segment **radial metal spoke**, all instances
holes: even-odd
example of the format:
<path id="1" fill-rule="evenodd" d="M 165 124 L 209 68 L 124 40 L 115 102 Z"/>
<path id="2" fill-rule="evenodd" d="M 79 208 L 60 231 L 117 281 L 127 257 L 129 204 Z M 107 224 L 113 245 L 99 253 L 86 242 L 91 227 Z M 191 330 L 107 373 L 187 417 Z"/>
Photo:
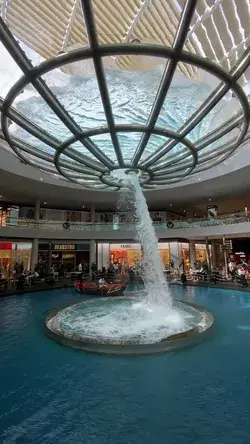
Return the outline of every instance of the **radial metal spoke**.
<path id="1" fill-rule="evenodd" d="M 114 116 L 113 116 L 111 103 L 105 75 L 103 65 L 102 59 L 98 50 L 99 48 L 98 37 L 91 2 L 91 0 L 81 0 L 82 8 L 85 20 L 86 27 L 89 41 L 89 45 L 93 52 L 93 60 L 101 97 L 104 110 L 110 133 L 111 138 L 117 158 L 120 167 L 124 167 L 124 165 L 122 153 L 115 128 Z"/>
<path id="2" fill-rule="evenodd" d="M 40 95 L 63 123 L 74 135 L 78 136 L 82 130 L 76 123 L 43 80 L 42 78 L 29 78 L 32 84 Z M 0 16 L 0 39 L 2 43 L 13 58 L 19 67 L 28 78 L 33 66 L 32 64 L 11 33 Z M 110 167 L 110 159 L 89 139 L 81 139 L 80 142 L 99 160 L 107 166 Z M 4 101 L 3 108 L 3 113 L 7 107 L 6 101 Z"/>
<path id="3" fill-rule="evenodd" d="M 225 95 L 231 88 L 232 84 L 221 82 L 217 87 L 201 106 L 185 123 L 179 130 L 178 132 L 182 137 L 186 137 L 203 119 L 217 104 Z M 250 48 L 247 48 L 238 62 L 234 68 L 229 72 L 232 77 L 232 83 L 238 80 L 250 64 Z M 151 155 L 143 162 L 143 166 L 147 167 L 151 166 L 159 160 L 171 150 L 177 144 L 175 140 L 173 140 L 163 144 L 156 152 Z"/>
<path id="4" fill-rule="evenodd" d="M 233 117 L 228 121 L 217 129 L 212 131 L 202 138 L 195 142 L 196 150 L 198 152 L 233 130 L 234 129 L 242 124 L 244 117 L 242 113 L 238 113 L 238 115 Z M 176 156 L 176 154 L 169 156 L 167 161 L 157 164 L 151 168 L 150 167 L 150 171 L 154 172 L 163 167 L 163 164 L 165 169 L 170 165 L 172 165 L 179 162 L 179 160 L 183 160 L 189 156 L 189 153 L 187 153 L 185 148 L 181 149 Z"/>
<path id="5" fill-rule="evenodd" d="M 178 60 L 169 60 L 166 65 L 162 79 L 148 120 L 147 125 L 151 131 L 153 129 L 156 123 L 167 95 L 170 86 L 178 64 Z M 186 0 L 175 37 L 173 44 L 173 48 L 177 51 L 181 51 L 185 43 L 186 37 L 188 33 L 192 18 L 197 4 L 197 0 Z M 133 165 L 137 165 L 145 149 L 151 135 L 149 131 L 149 133 L 144 133 L 140 141 L 132 161 Z"/>

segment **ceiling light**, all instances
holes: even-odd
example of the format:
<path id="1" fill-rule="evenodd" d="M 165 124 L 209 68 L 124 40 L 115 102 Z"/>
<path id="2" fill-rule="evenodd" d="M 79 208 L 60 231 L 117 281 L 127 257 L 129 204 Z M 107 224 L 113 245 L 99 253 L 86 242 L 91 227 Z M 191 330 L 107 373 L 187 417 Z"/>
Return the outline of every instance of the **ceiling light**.
<path id="1" fill-rule="evenodd" d="M 40 178 L 41 181 L 43 181 L 43 178 Z"/>
<path id="2" fill-rule="evenodd" d="M 83 208 L 85 208 L 84 204 L 82 207 Z"/>
<path id="3" fill-rule="evenodd" d="M 0 195 L 0 200 L 2 197 L 2 195 Z"/>
<path id="4" fill-rule="evenodd" d="M 172 206 L 172 204 L 169 205 Z"/>
<path id="5" fill-rule="evenodd" d="M 198 178 L 199 182 L 201 179 L 202 178 Z"/>
<path id="6" fill-rule="evenodd" d="M 184 213 L 187 211 L 183 210 Z"/>
<path id="7" fill-rule="evenodd" d="M 211 203 L 211 198 L 209 200 Z"/>
<path id="8" fill-rule="evenodd" d="M 48 202 L 44 202 L 44 205 L 48 204 L 46 203 Z"/>

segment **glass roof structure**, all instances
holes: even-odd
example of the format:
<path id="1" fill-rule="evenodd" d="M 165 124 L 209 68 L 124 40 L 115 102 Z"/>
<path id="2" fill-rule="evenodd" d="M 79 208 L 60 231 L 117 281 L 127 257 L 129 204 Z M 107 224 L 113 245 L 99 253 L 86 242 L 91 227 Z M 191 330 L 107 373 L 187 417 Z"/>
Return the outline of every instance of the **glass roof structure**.
<path id="1" fill-rule="evenodd" d="M 7 62 L 0 69 L 0 94 L 1 128 L 0 135 L 22 161 L 35 167 L 86 187 L 95 189 L 118 190 L 121 184 L 114 176 L 115 171 L 121 169 L 137 171 L 142 186 L 146 189 L 155 189 L 183 181 L 190 176 L 224 162 L 249 136 L 250 109 L 248 100 L 250 55 L 250 8 L 248 0 L 118 0 L 62 0 L 38 1 L 0 0 L 1 9 L 0 28 L 1 42 L 0 55 Z"/>

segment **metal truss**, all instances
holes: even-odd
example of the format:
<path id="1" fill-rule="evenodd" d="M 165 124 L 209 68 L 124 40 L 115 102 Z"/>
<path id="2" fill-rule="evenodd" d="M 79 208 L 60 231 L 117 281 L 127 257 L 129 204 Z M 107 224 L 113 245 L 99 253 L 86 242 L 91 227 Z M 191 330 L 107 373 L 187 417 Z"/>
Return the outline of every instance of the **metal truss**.
<path id="1" fill-rule="evenodd" d="M 16 154 L 26 163 L 50 173 L 58 173 L 68 180 L 90 188 L 111 189 L 118 190 L 121 183 L 111 174 L 117 169 L 132 169 L 138 172 L 141 185 L 146 189 L 153 189 L 166 186 L 183 180 L 188 176 L 212 167 L 222 162 L 234 153 L 237 148 L 248 137 L 247 133 L 250 119 L 250 108 L 246 95 L 237 81 L 250 65 L 250 47 L 247 48 L 233 69 L 228 73 L 217 65 L 209 60 L 183 50 L 196 6 L 198 0 L 187 0 L 183 9 L 172 48 L 159 45 L 133 43 L 105 45 L 99 45 L 91 0 L 81 0 L 82 8 L 90 47 L 77 49 L 47 60 L 34 68 L 1 17 L 0 20 L 0 38 L 2 43 L 17 63 L 23 74 L 10 90 L 4 100 L 0 102 L 2 133 L 0 137 L 4 138 Z M 166 66 L 146 125 L 116 125 L 103 66 L 103 56 L 144 55 L 166 59 Z M 43 80 L 43 75 L 66 64 L 92 58 L 107 123 L 108 125 L 85 131 L 77 124 Z M 166 98 L 179 61 L 205 70 L 220 80 L 220 84 L 177 132 L 157 126 L 157 121 Z M 43 99 L 72 135 L 62 142 L 43 130 L 17 111 L 12 105 L 19 93 L 31 83 Z M 218 128 L 194 143 L 187 139 L 190 133 L 224 97 L 229 90 L 235 94 L 241 104 L 241 111 Z M 54 150 L 56 155 L 48 154 L 12 136 L 9 131 L 9 119 Z M 131 162 L 125 162 L 117 133 L 130 133 L 133 137 L 133 132 L 141 133 L 141 138 Z M 117 161 L 112 161 L 90 137 L 103 134 L 110 135 Z M 159 135 L 166 138 L 166 142 L 142 161 L 142 156 L 152 135 Z M 83 154 L 71 145 L 78 141 L 87 149 L 91 156 Z M 234 129 L 238 129 L 238 134 L 225 143 L 224 137 L 229 135 Z M 200 153 L 203 149 L 216 142 L 216 146 L 204 154 Z M 169 153 L 178 144 L 182 145 L 178 152 Z M 27 154 L 37 157 L 37 162 L 32 162 Z"/>

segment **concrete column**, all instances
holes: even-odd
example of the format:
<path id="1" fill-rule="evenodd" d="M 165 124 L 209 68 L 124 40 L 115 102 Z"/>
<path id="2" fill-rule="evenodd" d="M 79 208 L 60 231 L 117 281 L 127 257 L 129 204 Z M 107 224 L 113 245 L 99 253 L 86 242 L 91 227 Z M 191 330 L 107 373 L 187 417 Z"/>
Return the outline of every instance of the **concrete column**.
<path id="1" fill-rule="evenodd" d="M 191 240 L 189 242 L 189 251 L 190 265 L 193 269 L 194 267 L 194 265 L 196 261 L 196 254 L 195 241 Z"/>
<path id="2" fill-rule="evenodd" d="M 48 256 L 48 272 L 50 272 L 52 265 L 52 243 L 50 239 L 49 243 Z"/>
<path id="3" fill-rule="evenodd" d="M 211 261 L 210 252 L 208 238 L 205 239 L 206 245 L 206 249 L 208 264 L 209 269 L 211 270 Z"/>
<path id="4" fill-rule="evenodd" d="M 34 271 L 34 269 L 38 261 L 38 239 L 36 238 L 32 240 L 32 247 L 31 256 L 30 267 L 31 271 Z M 35 220 L 39 220 L 40 216 L 40 199 L 36 199 L 35 205 L 35 209 L 34 216 Z"/>
<path id="5" fill-rule="evenodd" d="M 91 239 L 90 243 L 90 247 L 89 262 L 89 270 L 91 273 L 91 267 L 92 263 L 96 263 L 96 244 L 94 239 Z"/>
<path id="6" fill-rule="evenodd" d="M 91 223 L 95 223 L 95 207 L 92 203 L 91 207 L 90 220 Z"/>
<path id="7" fill-rule="evenodd" d="M 217 249 L 217 244 L 216 240 L 211 240 L 211 264 L 212 268 L 216 268 L 216 264 L 217 265 L 219 261 L 219 257 Z"/>
<path id="8" fill-rule="evenodd" d="M 32 243 L 31 258 L 30 267 L 31 271 L 34 271 L 34 269 L 38 261 L 38 238 L 34 239 L 33 238 Z"/>
<path id="9" fill-rule="evenodd" d="M 35 215 L 34 213 L 35 220 L 39 220 L 40 218 L 40 199 L 36 199 L 35 206 Z"/>

